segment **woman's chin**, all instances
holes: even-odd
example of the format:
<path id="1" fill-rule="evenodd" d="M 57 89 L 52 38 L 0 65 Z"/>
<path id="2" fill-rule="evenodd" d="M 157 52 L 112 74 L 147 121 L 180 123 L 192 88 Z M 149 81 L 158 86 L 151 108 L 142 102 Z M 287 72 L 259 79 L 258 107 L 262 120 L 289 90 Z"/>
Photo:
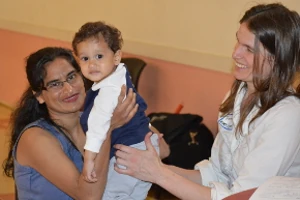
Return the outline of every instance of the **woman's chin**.
<path id="1" fill-rule="evenodd" d="M 237 69 L 233 72 L 233 77 L 234 75 L 235 79 L 242 81 L 249 81 L 251 76 L 251 72 L 248 71 L 250 70 L 244 69 Z"/>

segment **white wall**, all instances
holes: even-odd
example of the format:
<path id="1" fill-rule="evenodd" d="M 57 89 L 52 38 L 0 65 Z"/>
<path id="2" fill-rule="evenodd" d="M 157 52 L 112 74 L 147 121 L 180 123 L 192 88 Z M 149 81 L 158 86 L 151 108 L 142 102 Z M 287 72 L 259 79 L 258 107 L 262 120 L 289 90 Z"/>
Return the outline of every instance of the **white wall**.
<path id="1" fill-rule="evenodd" d="M 231 54 L 233 46 L 235 42 L 235 33 L 238 27 L 238 22 L 246 9 L 260 2 L 273 2 L 275 1 L 259 0 L 254 1 L 244 0 L 129 0 L 48 0 L 0 0 L 0 28 L 19 31 L 36 35 L 48 37 L 61 40 L 71 41 L 74 32 L 85 22 L 90 21 L 103 20 L 116 26 L 122 31 L 125 42 L 124 51 L 135 54 L 181 63 L 225 72 L 230 72 L 231 66 Z M 300 12 L 300 0 L 282 0 L 281 2 L 290 8 Z"/>

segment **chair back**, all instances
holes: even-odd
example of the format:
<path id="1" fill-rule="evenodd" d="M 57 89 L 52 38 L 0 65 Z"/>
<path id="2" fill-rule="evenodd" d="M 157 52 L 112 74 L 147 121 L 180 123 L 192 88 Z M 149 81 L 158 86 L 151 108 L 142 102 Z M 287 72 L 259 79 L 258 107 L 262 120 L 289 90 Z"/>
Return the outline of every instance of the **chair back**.
<path id="1" fill-rule="evenodd" d="M 131 76 L 132 82 L 134 85 L 137 91 L 138 91 L 138 85 L 140 76 L 142 72 L 146 65 L 146 62 L 141 59 L 137 58 L 129 57 L 127 58 L 123 58 L 122 57 L 121 62 L 125 64 Z"/>

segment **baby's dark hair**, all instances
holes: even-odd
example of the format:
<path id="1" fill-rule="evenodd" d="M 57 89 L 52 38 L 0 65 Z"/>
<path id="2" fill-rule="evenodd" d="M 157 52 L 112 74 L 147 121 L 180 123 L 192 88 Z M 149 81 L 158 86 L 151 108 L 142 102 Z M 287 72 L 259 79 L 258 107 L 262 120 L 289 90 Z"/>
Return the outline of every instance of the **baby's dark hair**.
<path id="1" fill-rule="evenodd" d="M 123 42 L 122 36 L 120 31 L 118 29 L 111 25 L 109 25 L 102 21 L 98 21 L 96 22 L 89 22 L 83 25 L 75 34 L 72 43 L 72 45 L 75 55 L 78 55 L 77 48 L 77 46 L 79 43 L 91 38 L 93 38 L 97 39 L 102 35 L 105 41 L 108 45 L 111 50 L 115 53 L 122 48 Z"/>

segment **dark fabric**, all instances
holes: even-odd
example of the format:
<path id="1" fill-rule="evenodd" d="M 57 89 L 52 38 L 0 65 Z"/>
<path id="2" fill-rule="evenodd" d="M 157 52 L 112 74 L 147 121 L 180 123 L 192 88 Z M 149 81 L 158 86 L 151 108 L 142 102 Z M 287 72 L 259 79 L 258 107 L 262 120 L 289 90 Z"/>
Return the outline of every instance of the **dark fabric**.
<path id="1" fill-rule="evenodd" d="M 150 118 L 150 123 L 162 133 L 164 134 L 164 138 L 170 147 L 170 153 L 169 157 L 163 160 L 164 163 L 174 165 L 182 168 L 189 169 L 193 169 L 195 164 L 200 161 L 204 159 L 208 159 L 211 154 L 211 150 L 214 139 L 212 134 L 210 130 L 202 123 L 203 118 L 201 116 L 193 114 L 183 114 L 161 113 L 152 113 L 147 116 Z"/>
<path id="2" fill-rule="evenodd" d="M 110 154 L 110 159 L 114 156 L 116 149 L 112 147 L 115 144 L 124 144 L 129 146 L 135 144 L 139 143 L 143 141 L 146 134 L 150 131 L 149 126 L 149 118 L 145 114 L 145 110 L 147 109 L 147 105 L 143 98 L 138 94 L 136 90 L 131 81 L 130 76 L 127 69 L 126 75 L 126 79 L 127 93 L 131 87 L 136 94 L 136 103 L 139 105 L 138 110 L 134 117 L 126 124 L 119 128 L 114 130 L 111 137 L 112 141 L 111 140 L 112 148 Z M 80 122 L 85 133 L 88 129 L 88 122 L 87 124 L 89 114 L 93 106 L 95 97 L 98 95 L 99 90 L 95 91 L 89 89 L 87 93 L 84 107 L 84 111 L 81 116 Z"/>

